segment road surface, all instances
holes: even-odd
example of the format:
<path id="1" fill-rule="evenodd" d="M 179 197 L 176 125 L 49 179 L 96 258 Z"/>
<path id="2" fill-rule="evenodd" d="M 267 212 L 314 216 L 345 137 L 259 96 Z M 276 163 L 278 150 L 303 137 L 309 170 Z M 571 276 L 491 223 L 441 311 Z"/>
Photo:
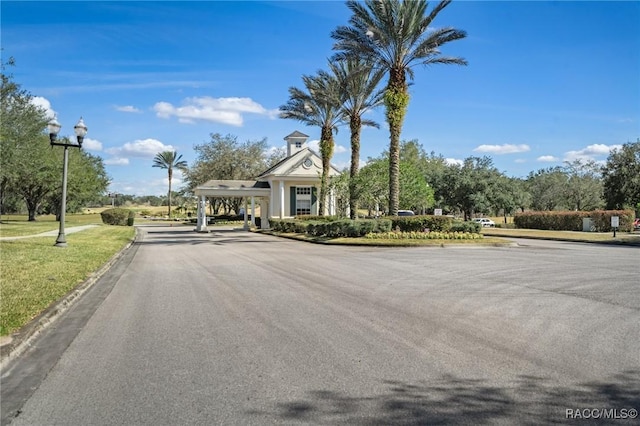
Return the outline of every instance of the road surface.
<path id="1" fill-rule="evenodd" d="M 517 247 L 457 247 L 391 248 L 323 246 L 223 228 L 204 235 L 183 227 L 141 227 L 141 238 L 124 258 L 37 340 L 33 348 L 11 363 L 2 375 L 2 423 L 16 425 L 241 425 L 290 424 L 410 425 L 446 423 L 489 424 L 534 424 L 571 422 L 572 415 L 617 416 L 616 425 L 637 422 L 632 415 L 640 406 L 640 248 L 526 240 Z"/>

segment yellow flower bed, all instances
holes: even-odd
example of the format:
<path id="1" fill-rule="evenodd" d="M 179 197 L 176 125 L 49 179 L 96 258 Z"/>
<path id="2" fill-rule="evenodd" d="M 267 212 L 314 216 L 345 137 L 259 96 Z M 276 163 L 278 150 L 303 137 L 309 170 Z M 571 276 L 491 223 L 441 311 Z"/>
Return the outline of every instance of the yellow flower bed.
<path id="1" fill-rule="evenodd" d="M 464 232 L 439 232 L 435 231 L 431 232 L 417 232 L 413 231 L 411 232 L 397 232 L 375 233 L 369 233 L 363 238 L 370 239 L 393 239 L 397 240 L 401 239 L 420 240 L 468 240 L 483 239 L 483 234 Z"/>

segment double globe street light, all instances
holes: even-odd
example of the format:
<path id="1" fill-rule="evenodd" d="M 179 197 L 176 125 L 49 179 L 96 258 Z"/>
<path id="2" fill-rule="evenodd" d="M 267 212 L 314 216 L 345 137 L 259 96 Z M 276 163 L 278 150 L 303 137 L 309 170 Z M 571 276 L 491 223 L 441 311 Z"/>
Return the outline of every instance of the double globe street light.
<path id="1" fill-rule="evenodd" d="M 62 195 L 59 226 L 59 232 L 55 246 L 60 247 L 66 247 L 67 245 L 65 234 L 65 222 L 66 204 L 67 182 L 68 158 L 68 148 L 73 147 L 81 149 L 84 138 L 88 130 L 81 116 L 77 124 L 73 127 L 77 138 L 77 144 L 69 143 L 63 143 L 57 142 L 57 136 L 62 126 L 57 121 L 55 117 L 48 124 L 48 128 L 51 146 L 60 146 L 64 147 L 63 171 L 62 186 Z"/>

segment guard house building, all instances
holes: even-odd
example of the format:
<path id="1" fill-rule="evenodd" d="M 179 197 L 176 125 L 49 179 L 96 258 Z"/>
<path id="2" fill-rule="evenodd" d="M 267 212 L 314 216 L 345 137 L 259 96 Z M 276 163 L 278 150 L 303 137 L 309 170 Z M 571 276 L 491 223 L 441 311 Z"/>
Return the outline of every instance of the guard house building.
<path id="1" fill-rule="evenodd" d="M 284 138 L 287 144 L 287 157 L 259 175 L 253 180 L 211 180 L 195 188 L 195 194 L 198 198 L 197 219 L 196 232 L 207 232 L 206 203 L 207 198 L 224 197 L 241 197 L 245 199 L 244 208 L 245 229 L 249 226 L 248 219 L 249 201 L 251 212 L 251 224 L 255 226 L 255 216 L 256 204 L 260 206 L 261 228 L 269 228 L 269 218 L 289 218 L 299 215 L 320 215 L 318 199 L 322 172 L 322 158 L 307 146 L 308 135 L 295 131 Z M 335 195 L 330 193 L 325 204 L 325 215 L 335 215 Z M 341 173 L 331 164 L 329 171 L 331 177 Z"/>

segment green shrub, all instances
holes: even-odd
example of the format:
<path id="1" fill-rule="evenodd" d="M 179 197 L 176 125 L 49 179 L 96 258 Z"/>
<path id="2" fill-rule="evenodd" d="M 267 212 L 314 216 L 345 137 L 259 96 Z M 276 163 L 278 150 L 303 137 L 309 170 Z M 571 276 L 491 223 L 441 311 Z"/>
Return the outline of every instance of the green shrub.
<path id="1" fill-rule="evenodd" d="M 135 213 L 133 210 L 129 210 L 129 212 L 127 220 L 127 226 L 133 226 L 134 224 L 135 217 Z"/>
<path id="2" fill-rule="evenodd" d="M 393 230 L 397 230 L 401 232 L 424 231 L 428 229 L 430 231 L 449 231 L 453 222 L 453 218 L 446 216 L 424 215 L 418 215 L 415 216 L 388 217 L 391 221 L 391 227 Z"/>
<path id="3" fill-rule="evenodd" d="M 333 238 L 344 237 L 361 237 L 370 233 L 383 232 L 387 232 L 391 230 L 391 221 L 387 219 L 362 219 L 353 221 L 349 219 L 337 219 L 333 216 L 332 220 L 327 220 L 323 218 L 322 220 L 274 219 L 270 220 L 271 227 L 275 232 L 307 234 L 312 236 Z"/>
<path id="4" fill-rule="evenodd" d="M 476 233 L 480 233 L 482 227 L 480 223 L 471 221 L 454 221 L 449 229 L 450 232 L 461 232 Z"/>
<path id="5" fill-rule="evenodd" d="M 514 223 L 518 228 L 531 229 L 550 230 L 583 231 L 583 218 L 591 218 L 597 231 L 602 232 L 607 232 L 611 231 L 611 216 L 620 216 L 620 231 L 631 231 L 634 215 L 633 210 L 597 210 L 595 211 L 540 211 L 517 213 L 514 217 Z"/>
<path id="6" fill-rule="evenodd" d="M 270 224 L 272 229 L 277 232 L 288 233 L 306 233 L 306 224 L 297 221 L 293 219 L 271 219 Z"/>
<path id="7" fill-rule="evenodd" d="M 118 208 L 104 210 L 101 214 L 102 221 L 104 224 L 113 225 L 126 226 L 128 223 L 128 219 L 131 212 L 135 215 L 132 211 L 128 209 Z"/>
<path id="8" fill-rule="evenodd" d="M 621 231 L 629 232 L 633 231 L 633 222 L 635 218 L 635 210 L 598 210 L 591 212 L 590 216 L 598 232 L 612 232 L 611 221 L 611 216 L 619 216 L 619 226 L 618 230 Z"/>

